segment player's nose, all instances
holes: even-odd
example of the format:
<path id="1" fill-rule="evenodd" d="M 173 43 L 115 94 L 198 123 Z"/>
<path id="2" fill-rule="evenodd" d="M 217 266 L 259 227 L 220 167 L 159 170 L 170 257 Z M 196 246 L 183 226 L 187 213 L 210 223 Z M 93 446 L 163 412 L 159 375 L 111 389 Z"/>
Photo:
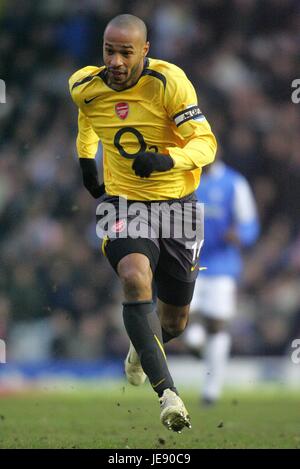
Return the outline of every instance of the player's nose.
<path id="1" fill-rule="evenodd" d="M 110 66 L 115 68 L 119 67 L 123 65 L 122 58 L 119 54 L 114 54 L 111 58 L 110 62 Z"/>

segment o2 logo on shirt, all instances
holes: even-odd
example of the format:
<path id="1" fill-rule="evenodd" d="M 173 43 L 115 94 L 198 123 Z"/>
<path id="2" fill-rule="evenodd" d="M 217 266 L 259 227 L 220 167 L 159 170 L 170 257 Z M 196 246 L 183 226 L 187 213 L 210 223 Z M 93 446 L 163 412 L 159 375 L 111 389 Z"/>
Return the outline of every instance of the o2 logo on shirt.
<path id="1" fill-rule="evenodd" d="M 114 139 L 114 145 L 118 150 L 121 156 L 130 159 L 134 159 L 140 152 L 151 151 L 158 152 L 158 147 L 154 145 L 148 147 L 143 136 L 136 128 L 132 127 L 123 127 L 116 132 Z M 128 133 L 133 135 L 136 139 L 140 147 L 136 153 L 128 153 L 121 142 L 122 137 Z"/>

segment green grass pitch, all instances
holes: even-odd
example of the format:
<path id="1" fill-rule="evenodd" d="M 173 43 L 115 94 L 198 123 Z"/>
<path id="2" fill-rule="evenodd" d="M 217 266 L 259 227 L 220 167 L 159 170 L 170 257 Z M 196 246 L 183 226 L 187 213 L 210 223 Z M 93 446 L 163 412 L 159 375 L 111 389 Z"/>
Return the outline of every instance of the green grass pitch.
<path id="1" fill-rule="evenodd" d="M 160 424 L 158 401 L 149 386 L 136 389 L 122 383 L 111 387 L 99 385 L 99 389 L 73 389 L 68 392 L 37 391 L 18 395 L 0 396 L 0 448 L 104 448 L 124 449 L 149 448 L 154 449 L 231 448 L 300 448 L 300 394 L 280 389 L 248 391 L 236 391 L 225 394 L 224 399 L 213 408 L 203 409 L 199 404 L 198 395 L 194 392 L 183 390 L 181 394 L 190 412 L 192 420 L 192 430 L 184 430 L 180 435 L 169 431 Z"/>

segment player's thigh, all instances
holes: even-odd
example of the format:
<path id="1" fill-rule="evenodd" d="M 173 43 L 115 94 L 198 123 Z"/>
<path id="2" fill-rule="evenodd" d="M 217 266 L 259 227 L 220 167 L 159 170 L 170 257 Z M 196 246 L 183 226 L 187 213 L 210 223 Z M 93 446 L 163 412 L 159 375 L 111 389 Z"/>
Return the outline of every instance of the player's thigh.
<path id="1" fill-rule="evenodd" d="M 193 256 L 190 250 L 186 249 L 185 241 L 182 237 L 181 239 L 160 239 L 160 255 L 159 260 L 155 274 L 155 281 L 158 300 L 158 312 L 162 326 L 168 331 L 176 335 L 180 334 L 187 325 L 189 310 L 189 306 L 193 296 L 196 273 L 193 268 L 194 264 Z"/>
<path id="2" fill-rule="evenodd" d="M 181 308 L 185 311 L 189 312 L 189 306 L 193 296 L 195 281 L 185 281 L 174 276 L 169 272 L 173 272 L 169 270 L 166 264 L 166 269 L 162 268 L 161 259 L 160 259 L 154 275 L 157 295 L 160 305 L 167 305 L 163 309 L 171 312 Z"/>
<path id="3" fill-rule="evenodd" d="M 197 265 L 198 259 L 195 260 L 195 257 L 191 250 L 186 247 L 186 243 L 184 238 L 175 239 L 173 238 L 163 238 L 159 240 L 160 254 L 158 264 L 155 273 L 155 280 L 157 291 L 157 296 L 164 304 L 171 305 L 178 307 L 187 307 L 192 300 L 197 272 Z"/>
<path id="4" fill-rule="evenodd" d="M 108 238 L 105 243 L 105 247 L 102 249 L 104 254 L 117 274 L 123 276 L 123 273 L 130 270 L 138 269 L 146 274 L 149 265 L 152 273 L 156 270 L 159 256 L 159 250 L 155 244 L 150 239 L 138 238 L 134 239 L 130 238 L 112 239 Z"/>
<path id="5" fill-rule="evenodd" d="M 125 256 L 118 262 L 117 267 L 117 272 L 124 286 L 126 285 L 128 287 L 136 285 L 137 286 L 146 286 L 148 285 L 151 289 L 152 283 L 152 272 L 149 259 L 146 255 L 139 253 L 132 253 Z"/>
<path id="6" fill-rule="evenodd" d="M 174 336 L 176 336 L 182 333 L 187 325 L 189 312 L 189 306 L 193 293 L 195 282 L 185 282 L 171 275 L 166 271 L 162 270 L 161 265 L 159 265 L 155 273 L 156 287 L 158 302 L 158 313 L 162 327 L 168 332 Z"/>
<path id="7" fill-rule="evenodd" d="M 102 240 L 102 252 L 105 255 L 115 271 L 119 274 L 120 262 L 126 257 L 126 261 L 123 262 L 125 270 L 133 265 L 142 264 L 144 255 L 149 261 L 152 272 L 154 272 L 158 263 L 159 253 L 159 244 L 157 239 L 148 237 L 149 227 L 148 217 L 146 216 L 140 220 L 140 236 L 132 236 L 131 231 L 131 223 L 134 216 L 130 215 L 128 209 L 129 205 L 123 206 L 128 202 L 120 200 L 122 198 L 106 196 L 99 205 L 97 209 L 97 234 Z M 139 254 L 143 256 L 129 256 L 132 254 Z M 146 213 L 148 208 L 145 208 Z"/>
<path id="8" fill-rule="evenodd" d="M 164 226 L 164 208 L 162 211 L 161 225 L 160 227 L 162 235 L 159 240 L 160 256 L 158 266 L 161 270 L 169 273 L 172 277 L 188 284 L 193 283 L 197 276 L 199 269 L 200 250 L 203 243 L 203 211 L 194 194 L 190 195 L 175 201 L 170 201 L 168 208 L 170 215 L 167 219 L 169 230 Z"/>

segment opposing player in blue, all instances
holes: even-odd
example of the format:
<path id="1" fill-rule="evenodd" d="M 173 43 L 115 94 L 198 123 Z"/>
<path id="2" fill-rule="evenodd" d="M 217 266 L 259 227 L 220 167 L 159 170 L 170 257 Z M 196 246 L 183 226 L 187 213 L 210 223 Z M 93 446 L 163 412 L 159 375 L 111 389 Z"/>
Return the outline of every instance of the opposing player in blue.
<path id="1" fill-rule="evenodd" d="M 238 282 L 242 272 L 242 261 L 241 250 L 251 246 L 257 239 L 259 232 L 259 223 L 254 199 L 250 186 L 244 177 L 218 159 L 214 164 L 204 169 L 201 184 L 197 191 L 198 200 L 205 204 L 204 243 L 201 253 L 201 265 L 206 268 L 199 272 L 191 305 L 192 321 L 185 335 L 185 341 L 189 349 L 195 353 L 204 357 L 205 369 L 202 396 L 203 403 L 207 405 L 214 403 L 221 396 L 227 361 L 230 353 L 231 339 L 228 329 L 229 323 L 236 312 Z"/>

